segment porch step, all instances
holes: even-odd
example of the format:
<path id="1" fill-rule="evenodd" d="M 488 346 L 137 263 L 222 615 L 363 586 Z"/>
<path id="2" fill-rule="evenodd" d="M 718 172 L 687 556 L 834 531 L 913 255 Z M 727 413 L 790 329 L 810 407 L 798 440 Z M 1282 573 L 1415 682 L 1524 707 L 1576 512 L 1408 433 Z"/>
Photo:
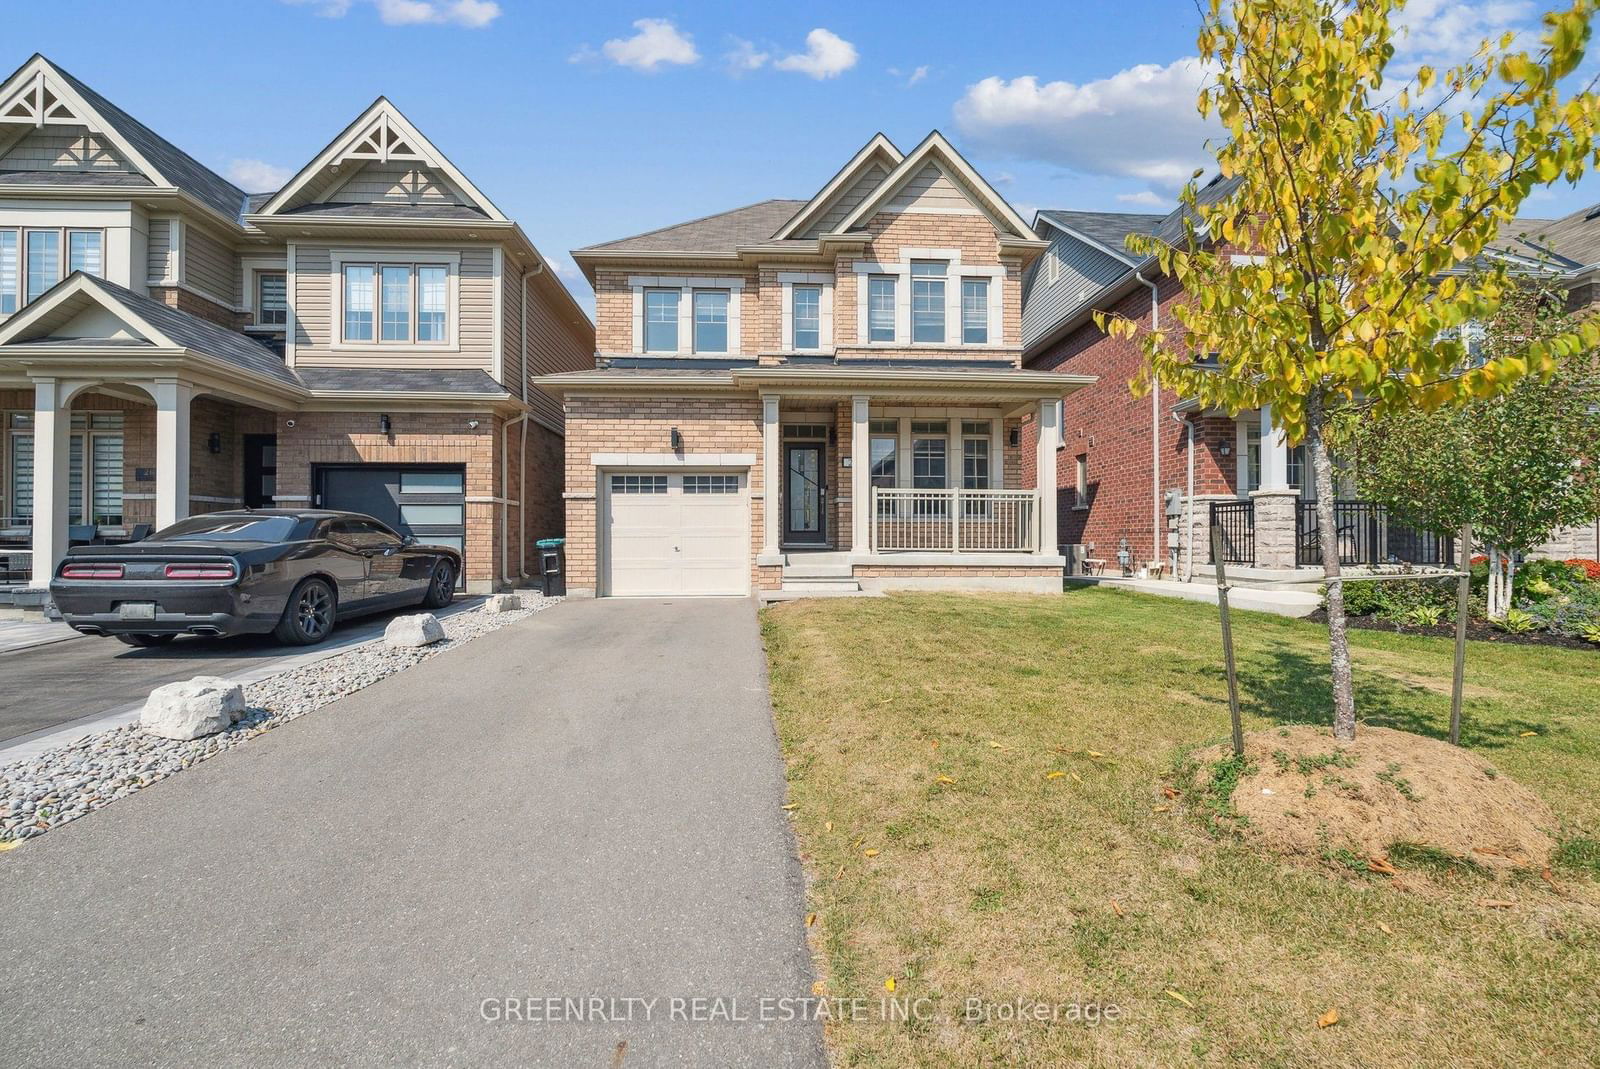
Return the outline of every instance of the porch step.
<path id="1" fill-rule="evenodd" d="M 799 579 L 850 578 L 853 574 L 852 566 L 847 563 L 808 562 L 801 563 L 788 563 L 783 568 L 784 580 Z"/>
<path id="2" fill-rule="evenodd" d="M 817 592 L 848 593 L 859 592 L 861 588 L 859 583 L 847 570 L 845 575 L 812 575 L 798 576 L 785 573 L 782 586 L 784 590 Z"/>

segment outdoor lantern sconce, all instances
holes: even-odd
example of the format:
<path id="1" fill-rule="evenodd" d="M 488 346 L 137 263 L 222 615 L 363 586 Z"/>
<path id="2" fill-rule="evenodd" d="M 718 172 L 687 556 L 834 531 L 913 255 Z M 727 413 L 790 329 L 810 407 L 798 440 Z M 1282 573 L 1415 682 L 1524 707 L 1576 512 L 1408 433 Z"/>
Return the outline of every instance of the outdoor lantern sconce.
<path id="1" fill-rule="evenodd" d="M 1020 428 L 1015 426 L 1010 429 L 1008 438 L 1010 447 L 1015 448 L 1020 446 Z"/>
<path id="2" fill-rule="evenodd" d="M 389 414 L 380 414 L 380 431 L 385 435 L 391 434 L 392 428 L 392 422 Z"/>
<path id="3" fill-rule="evenodd" d="M 673 427 L 670 434 L 670 440 L 672 451 L 675 453 L 681 452 L 683 448 L 683 441 L 679 428 Z"/>
<path id="4" fill-rule="evenodd" d="M 211 432 L 208 437 L 208 449 L 211 454 L 220 454 L 222 451 L 222 440 L 220 432 Z"/>
<path id="5" fill-rule="evenodd" d="M 1231 445 L 1225 441 L 1220 446 L 1220 454 L 1225 457 L 1231 455 Z"/>

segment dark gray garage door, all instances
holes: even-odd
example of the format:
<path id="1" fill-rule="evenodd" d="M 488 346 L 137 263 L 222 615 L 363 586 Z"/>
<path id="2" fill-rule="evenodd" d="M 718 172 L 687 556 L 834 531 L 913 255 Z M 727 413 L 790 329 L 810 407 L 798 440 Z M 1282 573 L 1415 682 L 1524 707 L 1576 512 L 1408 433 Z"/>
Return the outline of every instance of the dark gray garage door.
<path id="1" fill-rule="evenodd" d="M 465 532 L 464 466 L 458 465 L 358 465 L 350 466 L 319 466 L 315 471 L 316 507 L 352 511 L 368 514 L 423 543 L 453 547 L 464 554 Z"/>

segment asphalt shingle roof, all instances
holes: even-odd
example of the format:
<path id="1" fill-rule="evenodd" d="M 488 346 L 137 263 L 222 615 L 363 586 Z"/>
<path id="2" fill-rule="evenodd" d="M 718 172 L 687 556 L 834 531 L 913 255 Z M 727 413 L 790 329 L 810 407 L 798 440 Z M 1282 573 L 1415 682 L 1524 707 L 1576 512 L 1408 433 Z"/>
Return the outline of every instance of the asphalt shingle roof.
<path id="1" fill-rule="evenodd" d="M 1126 250 L 1124 242 L 1129 233 L 1152 234 L 1166 217 L 1160 214 L 1050 210 L 1040 210 L 1039 215 L 1048 221 L 1069 228 L 1094 240 L 1122 255 L 1131 256 Z"/>
<path id="2" fill-rule="evenodd" d="M 507 394 L 506 389 L 480 369 L 367 369 L 303 368 L 296 373 L 309 390 L 366 392 L 389 391 L 400 393 L 451 393 L 469 395 L 495 396 Z"/>
<path id="3" fill-rule="evenodd" d="M 278 214 L 285 215 L 397 219 L 458 220 L 487 220 L 487 214 L 474 206 L 447 204 L 414 204 L 403 202 L 381 203 L 320 203 L 304 205 Z"/>
<path id="4" fill-rule="evenodd" d="M 55 70 L 94 110 L 172 183 L 230 219 L 238 220 L 245 200 L 245 193 L 128 114 L 61 67 L 52 63 Z"/>
<path id="5" fill-rule="evenodd" d="M 739 246 L 766 243 L 807 202 L 801 200 L 773 199 L 617 240 L 586 247 L 576 252 L 731 252 Z"/>

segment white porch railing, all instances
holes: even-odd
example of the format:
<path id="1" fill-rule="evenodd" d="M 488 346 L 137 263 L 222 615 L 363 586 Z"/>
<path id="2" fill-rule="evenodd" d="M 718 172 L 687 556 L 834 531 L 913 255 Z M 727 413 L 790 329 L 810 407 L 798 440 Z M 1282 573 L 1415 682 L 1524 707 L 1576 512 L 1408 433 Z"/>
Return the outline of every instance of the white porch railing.
<path id="1" fill-rule="evenodd" d="M 874 487 L 871 492 L 872 548 L 874 552 L 918 551 L 923 552 L 1035 552 L 1038 545 L 1038 493 L 1030 490 L 895 489 Z"/>

